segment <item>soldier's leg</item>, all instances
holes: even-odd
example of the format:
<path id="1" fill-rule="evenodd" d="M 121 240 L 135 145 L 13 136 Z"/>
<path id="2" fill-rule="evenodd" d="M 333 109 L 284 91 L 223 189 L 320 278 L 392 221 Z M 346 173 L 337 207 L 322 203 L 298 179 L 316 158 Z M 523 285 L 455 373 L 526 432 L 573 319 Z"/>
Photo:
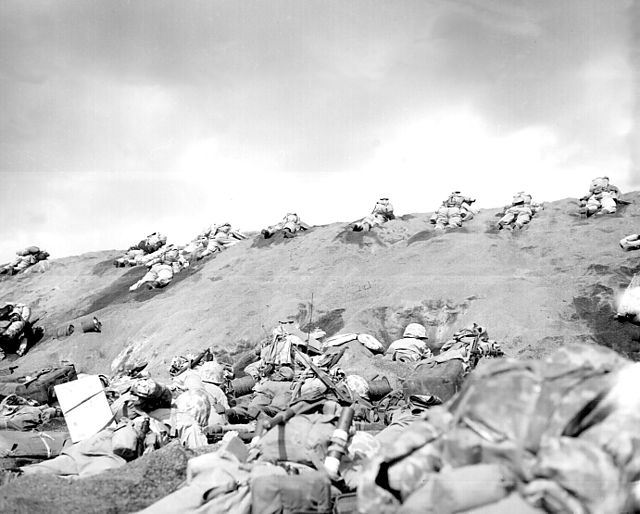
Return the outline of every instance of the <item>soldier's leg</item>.
<path id="1" fill-rule="evenodd" d="M 522 229 L 524 225 L 530 222 L 531 218 L 529 214 L 527 213 L 519 213 L 517 217 L 515 224 L 519 229 Z"/>
<path id="2" fill-rule="evenodd" d="M 149 270 L 139 281 L 132 285 L 128 290 L 133 291 L 137 289 L 141 286 L 146 283 L 152 283 L 156 280 L 157 276 L 156 272 L 154 271 Z"/>
<path id="3" fill-rule="evenodd" d="M 436 214 L 436 216 L 435 229 L 442 230 L 444 230 L 448 223 L 448 217 L 446 209 L 439 209 Z"/>
<path id="4" fill-rule="evenodd" d="M 158 272 L 156 280 L 154 282 L 154 286 L 160 288 L 164 287 L 170 283 L 174 275 L 172 270 L 167 269 L 163 269 Z"/>
<path id="5" fill-rule="evenodd" d="M 601 202 L 596 199 L 592 197 L 588 199 L 586 206 L 586 213 L 587 217 L 588 217 L 597 213 L 601 206 Z"/>
<path id="6" fill-rule="evenodd" d="M 617 209 L 617 205 L 614 199 L 610 197 L 606 197 L 601 201 L 602 211 L 605 213 L 611 214 L 615 213 Z"/>
<path id="7" fill-rule="evenodd" d="M 9 340 L 15 340 L 19 338 L 23 331 L 26 325 L 26 322 L 20 319 L 21 320 L 12 321 L 5 330 L 3 334 L 4 337 Z"/>
<path id="8" fill-rule="evenodd" d="M 298 231 L 299 227 L 296 223 L 292 222 L 288 222 L 284 224 L 283 228 L 284 230 L 288 230 L 291 234 L 295 234 Z"/>
<path id="9" fill-rule="evenodd" d="M 512 213 L 506 213 L 499 221 L 497 225 L 498 229 L 502 229 L 506 226 L 511 224 L 513 222 L 514 218 L 514 214 Z"/>
<path id="10" fill-rule="evenodd" d="M 449 225 L 455 227 L 461 227 L 462 225 L 462 219 L 460 209 L 456 208 L 450 208 L 449 210 L 448 217 Z"/>
<path id="11" fill-rule="evenodd" d="M 632 234 L 620 240 L 620 246 L 625 250 L 631 250 L 640 249 L 640 234 Z"/>
<path id="12" fill-rule="evenodd" d="M 28 338 L 24 335 L 21 339 L 20 344 L 16 352 L 17 356 L 22 356 L 27 352 L 28 344 Z"/>

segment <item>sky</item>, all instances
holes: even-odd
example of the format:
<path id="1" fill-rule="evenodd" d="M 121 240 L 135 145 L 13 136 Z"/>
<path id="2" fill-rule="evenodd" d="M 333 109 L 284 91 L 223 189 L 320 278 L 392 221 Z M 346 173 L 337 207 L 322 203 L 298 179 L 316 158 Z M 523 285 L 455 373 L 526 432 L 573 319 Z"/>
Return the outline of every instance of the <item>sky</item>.
<path id="1" fill-rule="evenodd" d="M 540 202 L 584 195 L 593 176 L 608 175 L 623 191 L 640 190 L 637 84 L 640 8 L 631 0 L 321 0 L 168 1 L 162 0 L 2 0 L 0 8 L 0 263 L 11 259 L 17 249 L 35 244 L 49 251 L 53 258 L 91 251 L 125 248 L 156 230 L 168 235 L 169 242 L 184 244 L 209 224 L 229 222 L 238 230 L 258 230 L 279 221 L 287 212 L 296 212 L 310 225 L 353 221 L 369 213 L 379 196 L 389 196 L 397 214 L 433 212 L 454 188 L 477 198 L 476 208 L 505 206 L 516 191 L 527 190 Z"/>

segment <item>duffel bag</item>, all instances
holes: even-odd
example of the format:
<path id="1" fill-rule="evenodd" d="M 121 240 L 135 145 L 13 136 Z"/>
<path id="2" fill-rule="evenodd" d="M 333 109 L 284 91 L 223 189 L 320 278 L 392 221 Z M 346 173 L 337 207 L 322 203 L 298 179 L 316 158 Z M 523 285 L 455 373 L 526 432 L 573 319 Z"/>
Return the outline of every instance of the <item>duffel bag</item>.
<path id="1" fill-rule="evenodd" d="M 25 457 L 47 459 L 55 457 L 59 455 L 66 443 L 71 444 L 70 435 L 66 432 L 56 432 L 52 431 L 30 432 L 8 431 L 0 430 L 0 452 L 8 451 L 10 457 Z"/>
<path id="2" fill-rule="evenodd" d="M 464 369 L 463 362 L 459 359 L 453 359 L 441 363 L 431 362 L 418 366 L 415 372 L 404 384 L 404 393 L 407 398 L 411 395 L 433 395 L 439 397 L 444 403 L 458 392 L 462 386 L 464 374 Z"/>
<path id="3" fill-rule="evenodd" d="M 310 472 L 284 477 L 276 475 L 259 476 L 251 480 L 251 490 L 252 512 L 267 514 L 322 513 L 331 514 L 331 483 L 327 475 L 321 472 Z"/>
<path id="4" fill-rule="evenodd" d="M 48 368 L 40 371 L 30 378 L 25 377 L 21 377 L 12 382 L 0 382 L 0 399 L 12 394 L 36 401 L 41 404 L 47 404 L 55 400 L 55 395 L 54 386 L 60 384 L 69 382 L 77 379 L 77 374 L 74 365 L 70 364 L 56 368 Z"/>

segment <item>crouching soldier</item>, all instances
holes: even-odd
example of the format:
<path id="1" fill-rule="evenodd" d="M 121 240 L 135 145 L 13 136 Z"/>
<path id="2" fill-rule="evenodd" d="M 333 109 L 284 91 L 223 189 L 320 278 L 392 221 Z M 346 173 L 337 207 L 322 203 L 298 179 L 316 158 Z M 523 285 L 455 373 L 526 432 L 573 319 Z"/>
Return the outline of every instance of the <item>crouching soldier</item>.
<path id="1" fill-rule="evenodd" d="M 266 240 L 271 237 L 282 229 L 284 238 L 290 238 L 294 237 L 295 233 L 300 230 L 306 230 L 310 228 L 309 226 L 302 222 L 296 213 L 287 213 L 281 222 L 260 231 Z"/>
<path id="2" fill-rule="evenodd" d="M 475 199 L 461 195 L 460 191 L 453 191 L 448 199 L 444 201 L 439 209 L 431 216 L 430 221 L 439 230 L 443 230 L 447 227 L 461 227 L 463 222 L 473 218 L 474 213 L 470 205 L 475 202 Z"/>
<path id="3" fill-rule="evenodd" d="M 173 264 L 161 262 L 163 263 L 156 263 L 152 265 L 142 279 L 130 286 L 129 290 L 134 291 L 144 284 L 147 284 L 147 289 L 162 288 L 169 284 L 173 278 L 174 274 L 174 269 Z"/>
<path id="4" fill-rule="evenodd" d="M 625 251 L 640 249 L 640 234 L 632 234 L 620 240 L 620 245 Z"/>
<path id="5" fill-rule="evenodd" d="M 615 185 L 611 185 L 607 176 L 594 179 L 591 182 L 588 194 L 579 199 L 582 211 L 589 217 L 598 213 L 612 214 L 616 212 L 620 191 Z"/>
<path id="6" fill-rule="evenodd" d="M 182 388 L 186 390 L 175 399 L 172 408 L 172 426 L 183 445 L 189 448 L 196 448 L 207 444 L 206 432 L 208 427 L 216 426 L 227 423 L 223 413 L 229 407 L 223 394 L 223 403 L 209 391 L 202 377 L 195 373 L 189 373 L 185 379 Z"/>
<path id="7" fill-rule="evenodd" d="M 20 273 L 39 262 L 45 260 L 49 257 L 49 253 L 34 246 L 32 246 L 16 252 L 17 256 L 15 260 L 1 267 L 0 268 L 0 274 L 14 275 Z"/>
<path id="8" fill-rule="evenodd" d="M 32 328 L 29 322 L 31 314 L 31 309 L 26 304 L 10 303 L 4 306 L 0 311 L 0 360 L 5 358 L 5 349 L 9 350 L 17 347 L 16 354 L 21 356 L 26 353 L 29 341 L 32 335 Z"/>
<path id="9" fill-rule="evenodd" d="M 198 255 L 198 259 L 205 257 L 213 253 L 219 252 L 235 244 L 241 240 L 246 239 L 246 236 L 237 231 L 234 231 L 229 223 L 224 223 L 223 225 L 210 227 L 198 237 L 204 236 L 207 242 L 206 248 L 202 253 Z"/>
<path id="10" fill-rule="evenodd" d="M 445 342 L 440 349 L 440 352 L 437 358 L 441 361 L 454 358 L 458 358 L 462 360 L 464 365 L 465 373 L 473 369 L 481 357 L 498 357 L 504 355 L 501 345 L 497 342 L 489 338 L 486 328 L 475 323 L 471 328 L 464 328 L 454 333 L 451 339 Z"/>
<path id="11" fill-rule="evenodd" d="M 169 284 L 173 278 L 173 276 L 189 266 L 189 263 L 181 253 L 179 248 L 170 245 L 164 250 L 155 251 L 156 256 L 151 258 L 146 264 L 150 269 L 143 278 L 130 287 L 130 291 L 134 291 L 144 284 L 148 284 L 148 289 L 157 288 L 162 288 Z"/>
<path id="12" fill-rule="evenodd" d="M 529 223 L 534 215 L 544 207 L 541 204 L 533 203 L 531 195 L 519 191 L 513 198 L 511 206 L 506 207 L 504 211 L 504 215 L 498 223 L 497 228 L 500 230 L 505 227 L 522 229 L 524 225 Z"/>
<path id="13" fill-rule="evenodd" d="M 113 262 L 116 267 L 124 267 L 125 265 L 134 266 L 144 263 L 143 262 L 144 257 L 158 251 L 161 247 L 165 245 L 167 240 L 166 236 L 158 232 L 154 232 L 141 241 L 137 244 L 130 247 L 124 255 Z"/>
<path id="14" fill-rule="evenodd" d="M 384 357 L 403 362 L 412 362 L 431 357 L 431 352 L 425 342 L 428 338 L 426 334 L 426 329 L 423 325 L 416 323 L 410 323 L 405 329 L 402 338 L 393 342 L 386 352 Z"/>
<path id="15" fill-rule="evenodd" d="M 372 210 L 371 214 L 362 219 L 360 222 L 356 222 L 353 226 L 353 231 L 369 231 L 374 227 L 379 226 L 388 221 L 396 218 L 393 212 L 393 207 L 388 198 L 380 198 Z"/>

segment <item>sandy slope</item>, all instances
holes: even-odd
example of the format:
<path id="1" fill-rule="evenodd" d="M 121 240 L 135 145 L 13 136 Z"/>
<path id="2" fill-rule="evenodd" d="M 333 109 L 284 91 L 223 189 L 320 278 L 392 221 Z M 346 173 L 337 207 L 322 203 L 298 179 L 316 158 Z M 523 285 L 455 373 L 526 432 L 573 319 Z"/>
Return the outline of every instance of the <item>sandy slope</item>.
<path id="1" fill-rule="evenodd" d="M 640 252 L 624 253 L 617 244 L 621 237 L 640 230 L 640 192 L 624 196 L 634 202 L 615 215 L 584 219 L 576 215 L 577 201 L 568 199 L 550 203 L 523 232 L 495 231 L 497 209 L 483 210 L 462 229 L 436 235 L 425 214 L 406 215 L 366 234 L 345 231 L 346 222 L 315 228 L 291 240 L 251 238 L 209 260 L 201 261 L 164 290 L 129 293 L 127 288 L 145 272 L 142 268 L 115 269 L 110 262 L 119 252 L 107 251 L 54 260 L 46 272 L 0 278 L 0 302 L 12 299 L 31 303 L 50 335 L 56 326 L 92 312 L 103 322 L 103 333 L 76 334 L 60 340 L 47 337 L 17 362 L 25 372 L 66 359 L 75 363 L 80 371 L 105 372 L 119 353 L 129 347 L 132 358 L 149 359 L 151 370 L 164 375 L 173 355 L 210 346 L 232 352 L 263 337 L 281 319 L 294 318 L 304 326 L 309 321 L 310 299 L 313 293 L 313 322 L 332 334 L 341 331 L 366 331 L 387 343 L 398 337 L 407 321 L 418 321 L 427 324 L 432 341 L 442 341 L 457 328 L 475 321 L 484 324 L 510 355 L 542 356 L 564 342 L 589 340 L 617 348 L 633 358 L 639 357 L 640 329 L 621 325 L 611 319 L 616 294 L 625 287 L 633 273 L 640 270 Z"/>

